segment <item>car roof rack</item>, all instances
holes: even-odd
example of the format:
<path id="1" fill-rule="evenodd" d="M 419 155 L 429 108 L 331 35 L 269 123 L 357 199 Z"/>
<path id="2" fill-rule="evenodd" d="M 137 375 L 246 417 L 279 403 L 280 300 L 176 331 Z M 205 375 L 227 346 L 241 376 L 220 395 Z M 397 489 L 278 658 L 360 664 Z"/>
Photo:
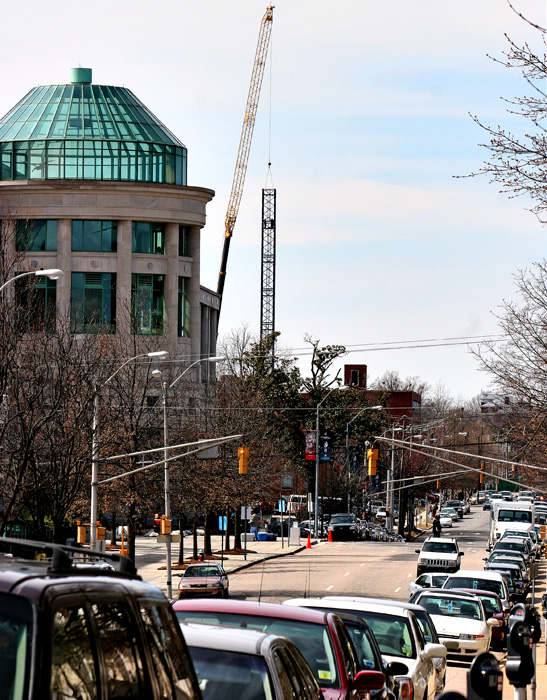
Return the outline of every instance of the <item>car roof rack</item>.
<path id="1" fill-rule="evenodd" d="M 115 552 L 100 552 L 80 546 L 71 546 L 23 539 L 0 537 L 0 563 L 3 559 L 11 558 L 27 562 L 31 561 L 42 567 L 47 565 L 47 573 L 53 574 L 88 575 L 116 575 L 124 577 L 141 579 L 132 560 Z M 114 570 L 93 567 L 96 561 L 106 561 L 113 566 Z"/>

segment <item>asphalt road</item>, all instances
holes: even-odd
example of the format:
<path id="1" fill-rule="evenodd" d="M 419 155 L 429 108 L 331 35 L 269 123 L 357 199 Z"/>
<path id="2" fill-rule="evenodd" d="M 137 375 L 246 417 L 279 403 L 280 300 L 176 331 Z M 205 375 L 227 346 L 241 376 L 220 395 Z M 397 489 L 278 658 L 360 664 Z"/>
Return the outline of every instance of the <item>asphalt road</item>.
<path id="1" fill-rule="evenodd" d="M 408 582 L 416 577 L 417 552 L 425 535 L 410 543 L 344 542 L 326 543 L 303 551 L 294 556 L 270 560 L 230 576 L 230 592 L 232 597 L 269 602 L 279 602 L 294 597 L 318 597 L 326 595 L 359 595 L 404 600 L 408 599 Z M 475 506 L 470 513 L 451 528 L 443 531 L 443 537 L 455 537 L 464 555 L 461 568 L 483 569 L 489 527 L 490 513 Z M 466 694 L 467 665 L 450 662 L 447 677 L 447 689 Z M 502 654 L 496 654 L 501 660 Z"/>

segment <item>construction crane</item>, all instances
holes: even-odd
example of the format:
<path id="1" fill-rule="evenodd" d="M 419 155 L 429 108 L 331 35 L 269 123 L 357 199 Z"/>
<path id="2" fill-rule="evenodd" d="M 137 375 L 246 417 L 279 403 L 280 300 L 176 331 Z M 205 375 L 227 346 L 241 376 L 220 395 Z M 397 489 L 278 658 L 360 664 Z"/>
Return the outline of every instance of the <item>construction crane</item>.
<path id="1" fill-rule="evenodd" d="M 230 243 L 238 213 L 243 191 L 250 149 L 256 116 L 273 22 L 273 5 L 267 7 L 266 12 L 262 19 L 246 106 L 231 192 L 225 220 L 225 230 L 224 243 L 221 260 L 217 290 L 220 297 L 219 302 L 219 317 L 225 281 Z"/>

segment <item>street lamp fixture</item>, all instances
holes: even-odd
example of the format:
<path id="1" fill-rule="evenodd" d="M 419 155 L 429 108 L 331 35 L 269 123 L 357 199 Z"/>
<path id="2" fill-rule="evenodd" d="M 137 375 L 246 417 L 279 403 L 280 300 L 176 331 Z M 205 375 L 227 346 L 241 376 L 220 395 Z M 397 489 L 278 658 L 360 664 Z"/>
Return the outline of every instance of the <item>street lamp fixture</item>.
<path id="1" fill-rule="evenodd" d="M 6 281 L 0 288 L 0 292 L 8 285 L 21 278 L 27 276 L 46 276 L 50 279 L 55 280 L 60 279 L 64 274 L 61 269 L 47 269 L 45 270 L 39 270 L 27 272 L 19 274 L 12 278 Z"/>
<path id="2" fill-rule="evenodd" d="M 98 483 L 98 471 L 99 449 L 98 437 L 99 433 L 99 406 L 100 400 L 99 387 L 95 385 L 94 394 L 92 434 L 92 463 L 91 486 L 91 526 L 90 549 L 95 549 L 97 542 L 97 529 L 98 507 L 97 491 Z M 168 351 L 154 351 L 147 353 L 139 354 L 129 359 L 120 366 L 107 380 L 102 383 L 103 386 L 109 383 L 117 373 L 128 364 L 135 360 L 143 357 L 154 358 L 164 357 L 170 354 Z M 39 271 L 46 273 L 47 271 Z"/>
<path id="3" fill-rule="evenodd" d="M 167 520 L 171 520 L 170 509 L 169 457 L 169 440 L 167 414 L 168 398 L 168 390 L 173 387 L 176 383 L 196 365 L 202 362 L 215 362 L 224 360 L 225 357 L 210 357 L 202 358 L 192 363 L 169 385 L 163 378 L 161 370 L 156 369 L 151 372 L 153 376 L 161 381 L 163 410 L 164 452 L 164 502 L 165 516 Z M 172 572 L 171 549 L 171 535 L 169 532 L 166 536 L 166 576 L 167 598 L 172 599 Z"/>

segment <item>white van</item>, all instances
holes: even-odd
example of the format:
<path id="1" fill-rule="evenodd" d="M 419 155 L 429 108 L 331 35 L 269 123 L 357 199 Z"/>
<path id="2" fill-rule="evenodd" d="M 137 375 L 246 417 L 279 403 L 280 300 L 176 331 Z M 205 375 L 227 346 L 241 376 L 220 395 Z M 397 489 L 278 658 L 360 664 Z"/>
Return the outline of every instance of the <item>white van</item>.
<path id="1" fill-rule="evenodd" d="M 500 501 L 502 502 L 493 502 L 491 514 L 491 527 L 490 544 L 495 544 L 507 529 L 521 531 L 527 533 L 534 529 L 535 519 L 535 508 L 533 503 L 524 501 L 512 502 Z"/>

